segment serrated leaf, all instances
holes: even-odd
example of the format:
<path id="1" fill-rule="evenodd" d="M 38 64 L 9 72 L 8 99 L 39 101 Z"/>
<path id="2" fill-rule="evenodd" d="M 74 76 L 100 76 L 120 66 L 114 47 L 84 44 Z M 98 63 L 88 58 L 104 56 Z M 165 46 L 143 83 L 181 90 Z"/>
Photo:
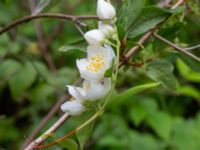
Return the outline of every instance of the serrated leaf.
<path id="1" fill-rule="evenodd" d="M 170 12 L 160 8 L 153 6 L 151 7 L 147 7 L 143 9 L 141 13 L 129 28 L 128 27 L 127 34 L 129 38 L 133 38 L 153 28 L 158 24 L 165 20 L 171 13 Z"/>
<path id="2" fill-rule="evenodd" d="M 112 99 L 113 102 L 112 105 L 119 105 L 123 103 L 127 100 L 132 96 L 136 94 L 141 92 L 150 88 L 156 87 L 160 85 L 160 83 L 146 83 L 148 84 L 139 85 L 131 88 L 125 91 L 120 94 L 119 94 Z"/>
<path id="3" fill-rule="evenodd" d="M 147 65 L 145 68 L 145 74 L 152 79 L 159 82 L 163 83 L 167 88 L 172 89 L 176 89 L 177 87 L 177 81 L 174 75 L 173 74 L 174 67 L 173 64 L 166 60 L 159 59 L 161 60 L 155 60 Z"/>
<path id="4" fill-rule="evenodd" d="M 66 52 L 67 52 L 71 50 L 77 50 L 82 52 L 86 52 L 87 45 L 84 39 L 79 39 L 79 40 L 69 43 L 68 43 L 64 45 L 59 48 L 59 51 Z"/>

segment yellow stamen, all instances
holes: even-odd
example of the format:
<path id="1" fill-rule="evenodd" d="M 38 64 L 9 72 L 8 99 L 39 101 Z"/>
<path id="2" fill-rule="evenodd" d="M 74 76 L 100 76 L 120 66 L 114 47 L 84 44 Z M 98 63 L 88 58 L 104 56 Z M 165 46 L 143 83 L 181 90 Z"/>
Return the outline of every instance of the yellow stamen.
<path id="1" fill-rule="evenodd" d="M 89 59 L 89 65 L 85 68 L 89 71 L 91 71 L 96 73 L 97 72 L 103 68 L 105 64 L 104 61 L 104 59 L 103 55 L 97 55 L 95 56 L 94 56 L 90 58 Z"/>

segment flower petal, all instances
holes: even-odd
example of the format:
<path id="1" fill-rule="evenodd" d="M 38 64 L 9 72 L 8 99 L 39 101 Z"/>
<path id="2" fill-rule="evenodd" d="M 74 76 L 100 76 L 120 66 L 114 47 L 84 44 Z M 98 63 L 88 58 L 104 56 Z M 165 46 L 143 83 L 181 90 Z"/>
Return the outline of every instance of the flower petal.
<path id="1" fill-rule="evenodd" d="M 71 95 L 75 98 L 75 99 L 80 101 L 84 99 L 85 92 L 82 88 L 68 85 L 67 88 L 68 86 L 68 90 L 70 94 Z"/>
<path id="2" fill-rule="evenodd" d="M 70 115 L 78 115 L 85 111 L 85 107 L 78 101 L 74 100 L 72 101 L 68 101 L 61 105 L 61 110 L 64 112 L 66 112 Z"/>
<path id="3" fill-rule="evenodd" d="M 112 66 L 112 62 L 115 57 L 116 57 L 114 51 L 110 45 L 104 45 L 105 47 L 104 53 L 105 59 L 105 64 L 107 69 L 111 67 Z"/>
<path id="4" fill-rule="evenodd" d="M 90 46 L 91 45 L 95 46 L 98 45 L 102 45 L 105 39 L 105 35 L 102 31 L 97 29 L 92 29 L 94 30 L 91 30 L 85 33 L 84 36 L 84 37 Z"/>
<path id="5" fill-rule="evenodd" d="M 111 80 L 106 78 L 101 82 L 94 82 L 86 80 L 83 83 L 83 88 L 86 92 L 86 96 L 87 100 L 97 100 L 103 97 L 107 94 L 111 87 Z"/>

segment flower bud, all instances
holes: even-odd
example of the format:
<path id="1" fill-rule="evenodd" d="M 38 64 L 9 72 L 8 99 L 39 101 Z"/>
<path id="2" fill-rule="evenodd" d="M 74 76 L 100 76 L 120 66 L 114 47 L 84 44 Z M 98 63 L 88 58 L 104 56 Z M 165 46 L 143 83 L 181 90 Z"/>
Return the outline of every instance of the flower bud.
<path id="1" fill-rule="evenodd" d="M 112 35 L 115 31 L 114 27 L 112 25 L 105 23 L 104 24 L 101 20 L 100 22 L 99 20 L 98 25 L 99 30 L 100 30 L 108 37 L 112 36 Z"/>
<path id="2" fill-rule="evenodd" d="M 107 20 L 115 18 L 116 14 L 115 8 L 109 3 L 104 0 L 98 0 L 97 5 L 97 16 L 101 19 L 103 19 Z"/>
<path id="3" fill-rule="evenodd" d="M 104 39 L 105 41 L 105 36 L 103 32 L 101 30 L 93 29 L 95 30 L 91 30 L 87 32 L 84 34 L 84 38 L 85 38 L 89 45 L 95 46 L 96 45 L 103 45 Z"/>

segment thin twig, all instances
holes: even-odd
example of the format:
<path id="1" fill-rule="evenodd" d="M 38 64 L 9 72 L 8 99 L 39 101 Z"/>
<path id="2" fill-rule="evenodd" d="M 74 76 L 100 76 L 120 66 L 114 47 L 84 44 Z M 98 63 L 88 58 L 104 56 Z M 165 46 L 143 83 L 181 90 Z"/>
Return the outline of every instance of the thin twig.
<path id="1" fill-rule="evenodd" d="M 62 19 L 74 21 L 77 20 L 84 20 L 93 19 L 98 20 L 99 18 L 95 16 L 76 16 L 64 14 L 54 13 L 42 13 L 40 14 L 28 16 L 26 16 L 15 21 L 8 25 L 2 29 L 0 31 L 0 35 L 17 26 L 20 24 L 25 23 L 29 21 L 34 19 L 45 18 L 53 18 Z"/>
<path id="2" fill-rule="evenodd" d="M 190 51 L 195 49 L 199 49 L 200 48 L 200 44 L 190 47 L 186 48 L 183 48 L 187 51 Z"/>
<path id="3" fill-rule="evenodd" d="M 161 41 L 169 45 L 178 51 L 185 54 L 198 61 L 199 62 L 200 62 L 200 58 L 196 56 L 188 51 L 185 50 L 185 49 L 178 46 L 164 38 L 156 33 L 153 34 L 154 36 L 155 37 Z"/>
<path id="4" fill-rule="evenodd" d="M 66 119 L 70 117 L 69 116 L 66 112 L 63 116 L 62 114 L 62 117 L 53 125 L 43 134 L 35 140 L 30 143 L 24 150 L 33 150 L 36 145 L 38 145 L 47 139 L 49 136 L 50 135 L 56 131 L 66 120 Z"/>

